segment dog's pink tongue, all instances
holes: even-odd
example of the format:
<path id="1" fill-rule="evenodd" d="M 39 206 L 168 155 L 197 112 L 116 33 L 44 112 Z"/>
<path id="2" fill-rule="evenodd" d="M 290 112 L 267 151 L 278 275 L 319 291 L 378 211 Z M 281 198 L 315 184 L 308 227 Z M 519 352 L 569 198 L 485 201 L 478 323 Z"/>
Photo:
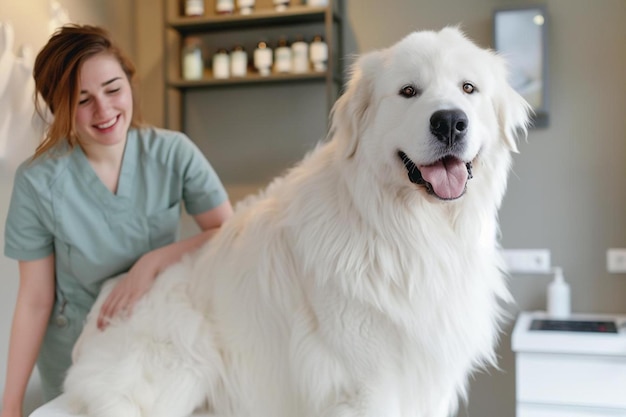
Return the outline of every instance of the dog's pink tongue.
<path id="1" fill-rule="evenodd" d="M 431 184 L 434 192 L 437 196 L 443 199 L 455 199 L 459 197 L 463 194 L 468 178 L 468 172 L 465 163 L 456 158 L 447 157 L 431 165 L 418 167 L 424 180 Z"/>

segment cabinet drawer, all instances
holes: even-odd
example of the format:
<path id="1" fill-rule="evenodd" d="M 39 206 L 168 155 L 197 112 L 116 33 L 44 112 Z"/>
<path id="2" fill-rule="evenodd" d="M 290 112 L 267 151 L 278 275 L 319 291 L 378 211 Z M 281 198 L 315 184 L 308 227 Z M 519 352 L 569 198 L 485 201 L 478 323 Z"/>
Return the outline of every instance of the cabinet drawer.
<path id="1" fill-rule="evenodd" d="M 568 355 L 533 353 L 519 353 L 516 358 L 516 390 L 518 403 L 532 403 L 594 407 L 622 410 L 626 411 L 626 357 L 579 355 Z"/>

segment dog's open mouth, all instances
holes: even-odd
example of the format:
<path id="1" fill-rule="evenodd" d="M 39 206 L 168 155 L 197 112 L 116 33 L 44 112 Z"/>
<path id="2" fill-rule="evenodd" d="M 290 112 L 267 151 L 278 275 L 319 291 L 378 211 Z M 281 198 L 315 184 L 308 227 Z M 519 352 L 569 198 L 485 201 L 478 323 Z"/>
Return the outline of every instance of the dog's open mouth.
<path id="1" fill-rule="evenodd" d="M 398 156 L 402 161 L 408 172 L 408 177 L 412 183 L 425 186 L 428 192 L 443 200 L 453 200 L 462 196 L 466 190 L 467 181 L 473 177 L 472 172 L 472 163 L 463 161 L 454 156 L 450 155 L 444 157 L 432 164 L 419 166 L 412 161 L 404 152 L 398 150 Z"/>

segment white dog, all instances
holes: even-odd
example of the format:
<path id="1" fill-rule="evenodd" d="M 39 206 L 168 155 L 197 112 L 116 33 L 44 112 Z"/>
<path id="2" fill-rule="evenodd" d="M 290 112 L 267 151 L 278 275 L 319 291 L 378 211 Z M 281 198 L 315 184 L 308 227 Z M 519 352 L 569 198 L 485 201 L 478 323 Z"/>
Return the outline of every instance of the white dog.
<path id="1" fill-rule="evenodd" d="M 283 177 L 275 180 L 265 192 L 240 204 L 233 217 L 202 250 L 162 274 L 149 294 L 136 307 L 133 316 L 98 333 L 93 314 L 76 348 L 76 360 L 64 385 L 69 398 L 93 417 L 184 416 L 205 403 L 215 415 L 249 417 L 444 417 L 455 411 L 459 398 L 465 398 L 468 374 L 493 361 L 501 310 L 498 302 L 509 300 L 498 250 L 497 210 L 503 197 L 517 134 L 526 132 L 528 105 L 507 83 L 503 59 L 475 45 L 456 29 L 447 27 L 439 32 L 415 32 L 388 49 L 365 54 L 355 64 L 346 91 L 334 107 L 329 138 Z"/>

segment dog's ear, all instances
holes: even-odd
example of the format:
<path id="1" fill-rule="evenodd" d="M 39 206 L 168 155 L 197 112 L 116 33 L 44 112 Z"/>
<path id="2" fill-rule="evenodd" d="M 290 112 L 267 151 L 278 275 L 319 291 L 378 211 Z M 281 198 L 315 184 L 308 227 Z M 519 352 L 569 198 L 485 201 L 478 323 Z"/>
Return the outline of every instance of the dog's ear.
<path id="1" fill-rule="evenodd" d="M 494 100 L 494 106 L 498 119 L 501 136 L 512 151 L 516 153 L 518 152 L 516 140 L 520 137 L 526 138 L 530 121 L 531 107 L 525 99 L 508 84 L 504 72 L 496 78 L 501 79 L 502 88 L 499 88 Z"/>
<path id="2" fill-rule="evenodd" d="M 344 142 L 340 144 L 344 149 L 343 155 L 347 158 L 352 157 L 356 151 L 359 139 L 365 128 L 369 114 L 371 113 L 372 97 L 374 86 L 374 76 L 380 64 L 382 52 L 376 51 L 360 56 L 351 67 L 349 74 L 349 79 L 344 92 L 335 103 L 331 111 L 330 137 Z"/>

